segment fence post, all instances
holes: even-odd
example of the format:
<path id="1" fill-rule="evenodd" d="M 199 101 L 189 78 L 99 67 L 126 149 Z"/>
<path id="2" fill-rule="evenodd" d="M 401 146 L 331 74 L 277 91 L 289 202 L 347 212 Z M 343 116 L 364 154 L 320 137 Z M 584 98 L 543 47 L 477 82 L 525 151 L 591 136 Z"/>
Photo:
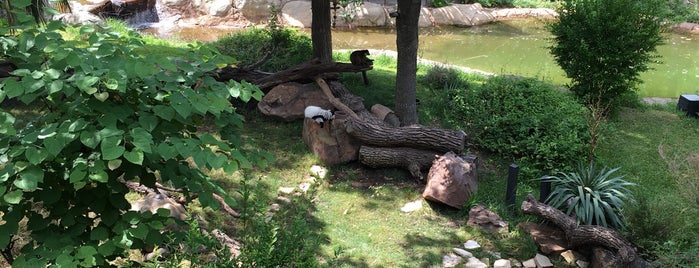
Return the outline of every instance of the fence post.
<path id="1" fill-rule="evenodd" d="M 519 166 L 517 164 L 513 163 L 509 165 L 508 175 L 507 186 L 505 200 L 508 207 L 514 206 L 516 197 L 516 190 L 519 170 Z"/>
<path id="2" fill-rule="evenodd" d="M 550 194 L 551 190 L 551 182 L 543 179 L 547 177 L 545 176 L 540 179 L 541 180 L 540 187 L 540 199 L 539 201 L 543 203 L 547 199 Z"/>

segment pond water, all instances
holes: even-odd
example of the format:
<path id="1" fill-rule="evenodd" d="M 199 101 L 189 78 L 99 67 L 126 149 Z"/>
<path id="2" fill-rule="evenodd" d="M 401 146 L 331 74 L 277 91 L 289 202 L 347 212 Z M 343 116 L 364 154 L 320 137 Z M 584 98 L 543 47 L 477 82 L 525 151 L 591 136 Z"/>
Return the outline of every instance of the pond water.
<path id="1" fill-rule="evenodd" d="M 468 67 L 498 74 L 511 74 L 534 77 L 561 85 L 569 82 L 546 48 L 550 45 L 550 34 L 545 30 L 543 22 L 535 20 L 510 20 L 470 28 L 448 27 L 427 28 L 421 30 L 418 56 L 430 60 Z M 639 87 L 639 94 L 644 97 L 657 97 L 678 98 L 681 93 L 699 93 L 699 35 L 667 34 L 667 43 L 658 48 L 661 63 L 650 65 L 654 69 L 641 74 L 642 83 Z M 381 28 L 357 28 L 350 30 L 334 30 L 332 34 L 334 49 L 372 49 L 395 50 L 395 29 Z M 185 30 L 171 35 L 187 40 L 211 41 L 231 30 L 220 29 L 194 30 Z"/>

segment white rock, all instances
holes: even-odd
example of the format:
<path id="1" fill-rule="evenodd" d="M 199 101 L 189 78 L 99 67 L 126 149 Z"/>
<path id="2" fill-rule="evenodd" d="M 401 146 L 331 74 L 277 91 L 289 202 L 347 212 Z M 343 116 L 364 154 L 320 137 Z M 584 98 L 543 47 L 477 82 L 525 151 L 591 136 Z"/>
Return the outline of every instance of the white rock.
<path id="1" fill-rule="evenodd" d="M 327 169 L 323 167 L 317 165 L 313 165 L 310 169 L 310 171 L 311 175 L 316 177 L 320 179 L 324 179 L 327 173 Z"/>
<path id="2" fill-rule="evenodd" d="M 304 193 L 306 193 L 310 188 L 311 184 L 307 182 L 302 182 L 304 183 L 300 183 L 299 186 L 300 190 Z"/>
<path id="3" fill-rule="evenodd" d="M 462 259 L 461 257 L 455 254 L 451 253 L 444 255 L 442 259 L 442 267 L 455 267 L 459 264 L 461 263 Z"/>
<path id="4" fill-rule="evenodd" d="M 515 267 L 520 268 L 524 266 L 522 264 L 519 260 L 511 258 L 509 260 L 511 264 L 512 267 Z"/>
<path id="5" fill-rule="evenodd" d="M 405 204 L 401 209 L 402 212 L 407 213 L 418 210 L 422 208 L 422 199 L 421 199 L 411 202 Z"/>
<path id="6" fill-rule="evenodd" d="M 511 264 L 509 260 L 503 259 L 499 259 L 495 261 L 493 265 L 493 268 L 511 268 Z"/>
<path id="7" fill-rule="evenodd" d="M 295 188 L 293 187 L 279 187 L 278 191 L 285 194 L 289 194 L 293 192 Z"/>
<path id="8" fill-rule="evenodd" d="M 473 254 L 470 252 L 460 248 L 453 248 L 454 253 L 463 257 L 468 258 L 473 257 Z"/>
<path id="9" fill-rule="evenodd" d="M 469 240 L 465 243 L 464 244 L 464 248 L 467 249 L 475 249 L 480 248 L 480 245 L 474 240 Z"/>
<path id="10" fill-rule="evenodd" d="M 471 268 L 486 268 L 489 266 L 480 260 L 474 257 L 470 257 L 464 267 Z"/>
<path id="11" fill-rule="evenodd" d="M 586 268 L 590 266 L 589 262 L 581 260 L 577 260 L 576 263 L 579 268 Z"/>
<path id="12" fill-rule="evenodd" d="M 536 254 L 536 256 L 534 257 L 537 267 L 541 268 L 554 267 L 549 258 L 545 256 L 540 254 Z"/>
<path id="13" fill-rule="evenodd" d="M 523 262 L 523 267 L 526 268 L 537 268 L 537 266 L 535 261 L 532 257 L 532 259 L 527 260 Z"/>

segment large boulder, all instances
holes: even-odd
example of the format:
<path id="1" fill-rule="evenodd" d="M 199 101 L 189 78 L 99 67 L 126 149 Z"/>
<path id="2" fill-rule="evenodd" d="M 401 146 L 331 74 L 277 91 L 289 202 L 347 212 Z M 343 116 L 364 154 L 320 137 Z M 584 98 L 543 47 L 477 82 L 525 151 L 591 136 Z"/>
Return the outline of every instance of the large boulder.
<path id="1" fill-rule="evenodd" d="M 277 7 L 281 6 L 282 2 L 281 0 L 234 0 L 233 3 L 236 9 L 248 20 L 254 23 L 261 23 L 267 21 L 269 17 L 270 13 L 270 6 L 273 5 Z M 310 8 L 305 11 L 310 14 Z"/>
<path id="2" fill-rule="evenodd" d="M 295 27 L 300 28 L 304 28 L 311 27 L 312 19 L 311 7 L 311 1 L 290 1 L 283 6 L 282 11 L 282 16 L 283 20 L 287 26 Z"/>
<path id="3" fill-rule="evenodd" d="M 432 9 L 432 16 L 435 25 L 471 26 L 486 24 L 494 21 L 495 17 L 488 11 L 484 10 L 480 4 L 453 4 L 448 6 Z"/>
<path id="4" fill-rule="evenodd" d="M 436 158 L 428 174 L 426 187 L 422 195 L 425 199 L 442 203 L 461 210 L 471 195 L 477 191 L 477 178 L 476 157 L 472 155 L 464 158 L 457 156 L 454 152 L 449 152 Z"/>
<path id="5" fill-rule="evenodd" d="M 330 109 L 333 107 L 324 94 L 316 84 L 303 84 L 292 82 L 278 85 L 270 90 L 262 99 L 258 104 L 258 108 L 263 114 L 277 118 L 286 121 L 290 121 L 299 120 L 304 118 L 304 111 L 307 106 L 317 106 L 326 109 Z"/>

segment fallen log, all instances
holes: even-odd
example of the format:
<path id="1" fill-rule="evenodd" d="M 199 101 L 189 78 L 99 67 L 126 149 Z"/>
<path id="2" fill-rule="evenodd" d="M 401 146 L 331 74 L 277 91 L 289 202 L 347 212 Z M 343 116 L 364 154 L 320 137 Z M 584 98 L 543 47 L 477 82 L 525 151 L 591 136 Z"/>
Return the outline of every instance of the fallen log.
<path id="1" fill-rule="evenodd" d="M 424 179 L 421 170 L 428 170 L 435 158 L 439 153 L 435 151 L 418 149 L 403 147 L 381 147 L 361 146 L 359 150 L 359 162 L 373 168 L 388 167 L 398 167 L 407 169 L 414 178 Z"/>
<path id="2" fill-rule="evenodd" d="M 349 117 L 345 125 L 349 135 L 359 140 L 362 144 L 385 147 L 408 147 L 427 150 L 433 150 L 439 153 L 445 153 L 451 151 L 458 154 L 463 151 L 466 141 L 466 134 L 462 131 L 458 130 L 442 129 L 419 126 L 414 126 L 395 128 L 374 124 L 359 120 Z"/>
<path id="3" fill-rule="evenodd" d="M 614 251 L 619 259 L 618 267 L 642 267 L 645 262 L 636 252 L 634 246 L 617 232 L 615 230 L 601 226 L 591 225 L 578 225 L 575 219 L 569 216 L 557 209 L 537 201 L 533 195 L 529 194 L 522 203 L 521 209 L 524 213 L 538 216 L 550 222 L 563 230 L 570 246 L 574 248 L 594 246 L 600 246 Z"/>

